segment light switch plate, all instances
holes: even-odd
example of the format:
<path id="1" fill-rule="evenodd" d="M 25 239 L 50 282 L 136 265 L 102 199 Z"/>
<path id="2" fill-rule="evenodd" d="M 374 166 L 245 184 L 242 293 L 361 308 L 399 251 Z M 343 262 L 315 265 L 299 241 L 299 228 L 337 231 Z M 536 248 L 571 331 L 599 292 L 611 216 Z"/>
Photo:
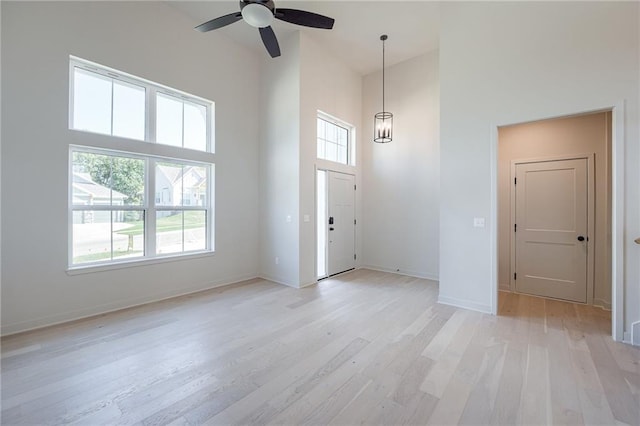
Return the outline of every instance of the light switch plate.
<path id="1" fill-rule="evenodd" d="M 485 218 L 483 218 L 475 217 L 473 222 L 473 226 L 479 228 L 484 228 L 485 226 Z"/>
<path id="2" fill-rule="evenodd" d="M 303 218 L 304 222 L 310 222 L 310 215 L 304 215 Z"/>

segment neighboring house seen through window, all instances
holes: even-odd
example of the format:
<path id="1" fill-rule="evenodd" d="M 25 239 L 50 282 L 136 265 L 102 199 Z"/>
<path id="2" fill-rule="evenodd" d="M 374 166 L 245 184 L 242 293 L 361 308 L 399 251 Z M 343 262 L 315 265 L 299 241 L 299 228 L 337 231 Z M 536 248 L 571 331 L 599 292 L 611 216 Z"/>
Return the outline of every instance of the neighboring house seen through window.
<path id="1" fill-rule="evenodd" d="M 71 57 L 70 128 L 121 138 L 116 151 L 104 147 L 98 148 L 74 144 L 70 148 L 70 184 L 69 201 L 70 220 L 69 267 L 99 265 L 209 251 L 213 251 L 213 235 L 212 186 L 214 167 L 212 160 L 212 126 L 213 103 L 121 72 Z M 173 146 L 170 157 L 151 155 L 140 150 L 140 141 Z"/>

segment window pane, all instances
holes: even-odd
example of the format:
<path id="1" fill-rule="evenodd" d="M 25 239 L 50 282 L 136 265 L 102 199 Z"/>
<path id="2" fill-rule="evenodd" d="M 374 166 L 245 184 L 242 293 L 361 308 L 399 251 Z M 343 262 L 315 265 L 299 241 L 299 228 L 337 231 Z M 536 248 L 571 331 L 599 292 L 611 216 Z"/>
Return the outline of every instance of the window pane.
<path id="1" fill-rule="evenodd" d="M 142 205 L 144 201 L 144 160 L 82 152 L 73 152 L 73 170 L 72 174 L 73 182 L 73 205 Z"/>
<path id="2" fill-rule="evenodd" d="M 141 140 L 145 140 L 145 88 L 140 86 L 125 83 L 120 81 L 114 80 L 113 85 L 113 136 L 119 136 Z"/>
<path id="3" fill-rule="evenodd" d="M 183 251 L 183 229 L 184 225 L 183 221 L 184 217 L 182 211 L 156 211 L 156 254 L 165 254 L 181 252 Z"/>
<path id="4" fill-rule="evenodd" d="M 347 164 L 347 150 L 345 146 L 338 146 L 338 152 L 337 161 L 344 164 Z"/>
<path id="5" fill-rule="evenodd" d="M 113 258 L 132 258 L 144 256 L 144 211 L 112 211 Z"/>
<path id="6" fill-rule="evenodd" d="M 325 159 L 331 161 L 337 161 L 337 146 L 335 143 L 327 142 L 326 145 L 326 152 Z"/>
<path id="7" fill-rule="evenodd" d="M 338 137 L 338 144 L 342 146 L 346 147 L 348 143 L 348 132 L 345 128 L 337 127 Z"/>
<path id="8" fill-rule="evenodd" d="M 145 178 L 144 173 L 145 168 L 145 164 L 144 160 L 124 157 L 114 157 L 112 163 L 112 174 L 111 178 L 112 194 L 112 205 L 144 205 Z"/>
<path id="9" fill-rule="evenodd" d="M 204 106 L 185 102 L 184 105 L 184 147 L 197 150 L 206 151 L 206 138 L 207 126 L 206 124 L 207 110 Z"/>
<path id="10" fill-rule="evenodd" d="M 337 128 L 334 124 L 330 123 L 327 123 L 326 135 L 326 139 L 331 142 L 337 142 Z"/>
<path id="11" fill-rule="evenodd" d="M 206 250 L 206 211 L 184 211 L 184 251 Z"/>
<path id="12" fill-rule="evenodd" d="M 106 134 L 111 134 L 112 79 L 108 78 L 95 73 L 77 68 L 74 69 L 73 110 L 73 128 L 79 130 L 83 130 Z"/>
<path id="13" fill-rule="evenodd" d="M 207 170 L 205 167 L 189 166 L 185 166 L 184 170 L 183 187 L 183 206 L 207 206 L 207 201 L 208 186 L 207 183 Z"/>
<path id="14" fill-rule="evenodd" d="M 156 139 L 158 143 L 176 146 L 182 146 L 183 120 L 183 102 L 173 97 L 159 93 L 157 96 L 157 108 Z"/>
<path id="15" fill-rule="evenodd" d="M 318 139 L 317 142 L 317 157 L 323 159 L 327 158 L 326 157 L 325 148 L 325 141 L 322 139 Z"/>
<path id="16" fill-rule="evenodd" d="M 164 163 L 158 162 L 156 165 L 156 195 L 155 197 L 157 206 L 182 206 L 183 166 L 175 163 Z"/>
<path id="17" fill-rule="evenodd" d="M 111 179 L 112 157 L 108 156 L 82 152 L 73 152 L 72 184 L 73 189 L 72 196 L 74 205 L 111 205 Z M 116 200 L 119 198 L 116 193 Z"/>
<path id="18" fill-rule="evenodd" d="M 111 260 L 111 211 L 97 211 L 83 210 L 73 212 L 72 245 L 72 254 L 73 264 L 78 264 Z"/>

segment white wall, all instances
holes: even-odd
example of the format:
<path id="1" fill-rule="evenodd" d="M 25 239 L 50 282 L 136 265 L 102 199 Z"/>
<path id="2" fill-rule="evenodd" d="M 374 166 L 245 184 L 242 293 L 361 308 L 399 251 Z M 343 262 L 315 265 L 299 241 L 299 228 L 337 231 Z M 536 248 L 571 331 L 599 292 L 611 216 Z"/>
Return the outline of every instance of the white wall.
<path id="1" fill-rule="evenodd" d="M 301 73 L 300 148 L 300 216 L 310 215 L 310 222 L 303 222 L 300 217 L 300 286 L 316 282 L 316 241 L 315 180 L 316 168 L 329 169 L 355 175 L 356 185 L 361 187 L 361 176 L 359 172 L 363 148 L 361 121 L 362 78 L 335 57 L 320 44 L 305 34 L 301 34 L 300 67 Z M 317 110 L 325 112 L 356 127 L 356 166 L 345 166 L 331 162 L 317 159 Z M 361 198 L 362 191 L 356 191 L 356 221 L 360 224 L 362 219 Z M 356 255 L 362 251 L 362 227 L 356 224 Z"/>
<path id="2" fill-rule="evenodd" d="M 439 146 L 439 76 L 438 53 L 432 52 L 386 68 L 385 108 L 394 114 L 393 142 L 386 144 L 373 143 L 373 116 L 382 109 L 382 74 L 378 72 L 365 76 L 363 84 L 363 129 L 362 133 L 363 159 L 363 213 L 364 241 L 363 264 L 372 268 L 403 273 L 437 280 L 439 259 L 439 177 L 440 169 Z M 387 43 L 387 49 L 393 49 L 392 34 Z"/>
<path id="3" fill-rule="evenodd" d="M 502 127 L 499 131 L 498 152 L 498 280 L 501 289 L 510 290 L 512 273 L 511 266 L 511 239 L 513 235 L 511 191 L 514 187 L 511 167 L 513 161 L 540 158 L 549 158 L 585 154 L 594 154 L 595 176 L 591 176 L 595 187 L 594 235 L 589 234 L 589 249 L 594 251 L 594 272 L 593 305 L 611 309 L 611 211 L 609 190 L 611 183 L 610 154 L 611 112 L 594 113 Z"/>
<path id="4" fill-rule="evenodd" d="M 624 101 L 625 186 L 624 239 L 625 287 L 624 328 L 627 333 L 632 322 L 640 319 L 640 261 L 640 246 L 633 245 L 633 238 L 640 236 L 638 150 L 639 44 L 637 3 L 583 2 L 446 3 L 441 6 L 440 60 L 441 112 L 440 300 L 487 311 L 492 309 L 492 284 L 497 279 L 493 267 L 496 261 L 491 238 L 496 229 L 472 227 L 474 217 L 490 218 L 492 213 L 492 177 L 495 172 L 492 132 L 498 126 L 601 109 Z"/>
<path id="5" fill-rule="evenodd" d="M 301 287 L 316 282 L 315 189 L 315 167 L 327 168 L 358 175 L 356 167 L 343 166 L 316 159 L 316 119 L 318 109 L 357 126 L 360 122 L 361 77 L 348 68 L 307 35 L 297 32 L 288 37 L 280 39 L 282 54 L 279 58 L 265 60 L 262 94 L 262 107 L 265 119 L 262 123 L 261 160 L 261 276 L 294 287 Z M 310 215 L 309 223 L 303 220 L 304 215 Z M 358 201 L 355 210 L 360 210 Z M 287 222 L 288 215 L 292 221 Z"/>
<path id="6" fill-rule="evenodd" d="M 215 34 L 202 34 L 192 30 L 195 24 L 165 4 L 148 2 L 2 2 L 2 207 L 2 333 L 8 333 L 97 313 L 256 276 L 258 260 L 258 146 L 259 60 L 243 48 Z M 216 172 L 215 215 L 216 253 L 206 257 L 78 275 L 67 275 L 67 242 L 68 150 L 71 143 L 121 147 L 125 145 L 117 139 L 68 130 L 69 54 L 84 58 L 197 95 L 214 100 L 216 104 Z M 144 148 L 150 152 L 162 152 L 161 146 L 154 145 Z"/>
<path id="7" fill-rule="evenodd" d="M 300 35 L 296 32 L 288 37 L 279 38 L 282 56 L 272 59 L 265 54 L 261 86 L 260 194 L 260 275 L 265 278 L 294 287 L 299 287 L 299 204 L 300 146 Z"/>

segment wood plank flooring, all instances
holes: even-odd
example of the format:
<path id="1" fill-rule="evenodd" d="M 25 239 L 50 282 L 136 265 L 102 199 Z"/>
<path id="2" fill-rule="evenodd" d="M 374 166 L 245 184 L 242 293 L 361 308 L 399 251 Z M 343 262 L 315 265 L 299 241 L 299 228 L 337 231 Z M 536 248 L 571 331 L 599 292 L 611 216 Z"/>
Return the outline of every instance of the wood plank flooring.
<path id="1" fill-rule="evenodd" d="M 498 317 L 437 304 L 437 284 L 431 281 L 360 269 L 299 291 L 259 279 L 2 339 L 2 421 L 3 425 L 48 424 L 194 425 L 199 424 L 374 424 L 389 425 L 412 424 L 640 424 L 640 349 L 611 341 L 609 313 L 592 307 L 501 292 Z"/>

